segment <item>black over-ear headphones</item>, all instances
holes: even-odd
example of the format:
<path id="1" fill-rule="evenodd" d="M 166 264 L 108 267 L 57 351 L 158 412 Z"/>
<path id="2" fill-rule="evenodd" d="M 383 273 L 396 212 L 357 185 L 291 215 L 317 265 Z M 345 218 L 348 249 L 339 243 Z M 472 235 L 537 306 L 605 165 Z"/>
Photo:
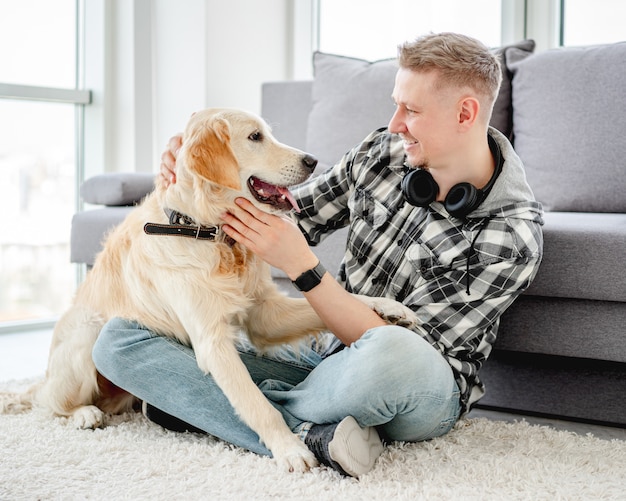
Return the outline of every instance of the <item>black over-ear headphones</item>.
<path id="1" fill-rule="evenodd" d="M 492 177 L 484 188 L 479 189 L 467 182 L 457 184 L 451 188 L 445 198 L 444 205 L 449 214 L 458 218 L 463 218 L 468 214 L 478 208 L 488 195 L 501 171 L 503 163 L 499 147 L 492 137 L 488 136 L 489 146 L 495 161 L 495 168 Z M 415 206 L 425 207 L 431 204 L 436 198 L 439 192 L 439 187 L 430 172 L 423 169 L 415 169 L 403 177 L 401 184 L 402 192 L 406 201 Z"/>

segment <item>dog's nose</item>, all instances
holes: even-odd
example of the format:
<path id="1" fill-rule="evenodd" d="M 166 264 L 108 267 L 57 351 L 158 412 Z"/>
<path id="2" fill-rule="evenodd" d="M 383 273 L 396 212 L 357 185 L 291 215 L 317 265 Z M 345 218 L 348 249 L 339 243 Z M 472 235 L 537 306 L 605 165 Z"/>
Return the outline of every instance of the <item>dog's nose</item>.
<path id="1" fill-rule="evenodd" d="M 312 172 L 314 171 L 314 170 L 317 165 L 318 161 L 316 158 L 309 154 L 305 154 L 305 155 L 302 160 L 303 165 L 307 168 Z"/>

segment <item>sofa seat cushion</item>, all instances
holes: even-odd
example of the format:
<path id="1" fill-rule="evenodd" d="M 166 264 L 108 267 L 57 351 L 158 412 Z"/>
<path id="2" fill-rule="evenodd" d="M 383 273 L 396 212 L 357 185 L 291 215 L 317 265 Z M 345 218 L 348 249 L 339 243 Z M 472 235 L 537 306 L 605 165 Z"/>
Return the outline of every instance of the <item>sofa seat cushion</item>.
<path id="1" fill-rule="evenodd" d="M 548 50 L 534 55 L 512 65 L 514 72 L 512 88 L 513 108 L 514 146 L 525 165 L 528 181 L 545 210 L 559 211 L 626 213 L 626 198 L 619 187 L 624 186 L 624 175 L 626 171 L 626 123 L 624 83 L 626 79 L 626 42 L 608 45 Z"/>
<path id="2" fill-rule="evenodd" d="M 526 293 L 538 296 L 616 301 L 626 302 L 626 275 L 624 271 L 624 249 L 626 249 L 626 214 L 578 213 L 545 212 L 544 239 L 544 256 L 536 278 Z"/>
<path id="3" fill-rule="evenodd" d="M 610 301 L 595 301 L 575 299 L 540 297 L 523 294 L 502 315 L 495 348 L 508 351 L 589 359 L 626 363 L 626 343 L 624 343 L 624 327 L 626 323 L 626 303 Z"/>
<path id="4" fill-rule="evenodd" d="M 590 421 L 622 427 L 626 426 L 623 397 L 626 392 L 626 364 L 610 363 L 551 356 L 531 355 L 495 350 L 481 370 L 481 378 L 486 386 L 486 393 L 477 406 L 516 412 L 528 413 L 532 415 L 544 414 L 563 419 Z"/>

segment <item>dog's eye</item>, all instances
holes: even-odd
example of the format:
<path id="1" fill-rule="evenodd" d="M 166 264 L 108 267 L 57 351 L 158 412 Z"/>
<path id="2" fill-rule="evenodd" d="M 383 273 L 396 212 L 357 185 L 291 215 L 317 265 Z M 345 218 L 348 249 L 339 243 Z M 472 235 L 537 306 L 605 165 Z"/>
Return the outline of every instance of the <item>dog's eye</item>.
<path id="1" fill-rule="evenodd" d="M 258 142 L 262 141 L 263 137 L 262 133 L 260 131 L 256 131 L 251 134 L 247 137 L 252 141 Z"/>

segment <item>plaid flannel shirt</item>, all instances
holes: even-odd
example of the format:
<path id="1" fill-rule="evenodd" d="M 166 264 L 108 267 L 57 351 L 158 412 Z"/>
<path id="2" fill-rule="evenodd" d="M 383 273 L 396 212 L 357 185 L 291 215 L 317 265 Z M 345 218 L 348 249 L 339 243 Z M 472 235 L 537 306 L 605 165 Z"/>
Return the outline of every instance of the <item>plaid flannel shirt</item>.
<path id="1" fill-rule="evenodd" d="M 487 200 L 464 221 L 449 215 L 441 203 L 436 202 L 425 208 L 410 206 L 401 193 L 401 181 L 407 170 L 402 143 L 398 136 L 381 129 L 371 134 L 331 169 L 298 187 L 294 192 L 302 211 L 294 217 L 311 245 L 316 245 L 327 232 L 349 225 L 346 251 L 337 278 L 347 291 L 370 296 L 389 297 L 401 302 L 416 312 L 419 322 L 414 331 L 441 352 L 452 368 L 461 393 L 464 413 L 485 393 L 477 372 L 489 355 L 496 336 L 500 316 L 519 294 L 529 286 L 536 273 L 542 254 L 541 205 L 532 200 L 532 192 L 527 187 L 528 199 L 513 201 L 503 197 L 504 206 L 494 206 L 493 190 Z M 522 178 L 515 181 L 526 186 L 521 162 L 504 136 L 490 129 L 500 145 L 505 164 L 496 184 L 509 182 L 505 178 L 513 174 Z M 486 212 L 484 206 L 493 207 Z"/>

